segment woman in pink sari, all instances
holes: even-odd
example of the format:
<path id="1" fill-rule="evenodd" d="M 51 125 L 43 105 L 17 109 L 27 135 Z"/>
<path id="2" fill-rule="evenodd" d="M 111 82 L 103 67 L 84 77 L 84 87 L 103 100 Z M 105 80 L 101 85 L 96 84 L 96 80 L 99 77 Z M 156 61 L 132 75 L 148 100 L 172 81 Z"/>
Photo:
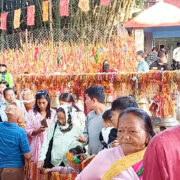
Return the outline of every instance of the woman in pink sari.
<path id="1" fill-rule="evenodd" d="M 133 180 L 137 180 L 142 179 L 143 171 L 143 157 L 146 147 L 151 139 L 155 134 L 152 127 L 151 120 L 148 114 L 144 111 L 138 108 L 128 108 L 121 113 L 119 117 L 118 128 L 118 139 L 120 146 L 100 151 L 99 153 L 81 173 L 77 176 L 76 180 Z"/>
<path id="2" fill-rule="evenodd" d="M 32 154 L 32 160 L 36 162 L 38 162 L 39 153 L 44 140 L 45 135 L 49 127 L 54 123 L 56 114 L 55 110 L 51 109 L 50 106 L 50 99 L 49 95 L 47 91 L 42 90 L 36 93 L 35 104 L 34 108 L 28 112 L 27 116 L 27 120 L 26 124 L 25 129 L 28 135 L 32 138 L 31 141 L 30 145 Z"/>

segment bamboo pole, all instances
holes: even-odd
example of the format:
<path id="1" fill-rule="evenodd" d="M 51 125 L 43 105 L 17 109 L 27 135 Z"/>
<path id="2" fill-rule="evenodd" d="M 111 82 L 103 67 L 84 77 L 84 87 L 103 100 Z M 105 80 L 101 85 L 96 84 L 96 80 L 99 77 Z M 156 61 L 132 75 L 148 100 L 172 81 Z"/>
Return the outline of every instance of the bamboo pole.
<path id="1" fill-rule="evenodd" d="M 53 24 L 52 15 L 52 0 L 49 0 L 49 20 L 50 34 L 50 38 L 53 44 L 53 27 L 52 22 Z"/>

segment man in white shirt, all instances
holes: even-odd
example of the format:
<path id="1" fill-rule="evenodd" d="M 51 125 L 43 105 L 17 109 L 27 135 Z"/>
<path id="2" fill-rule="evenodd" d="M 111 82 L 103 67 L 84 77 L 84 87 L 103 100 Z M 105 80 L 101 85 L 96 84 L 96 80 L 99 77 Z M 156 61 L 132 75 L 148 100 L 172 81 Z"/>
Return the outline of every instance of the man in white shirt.
<path id="1" fill-rule="evenodd" d="M 180 69 L 180 42 L 177 43 L 177 48 L 174 49 L 173 53 L 174 67 L 174 71 L 176 69 Z"/>

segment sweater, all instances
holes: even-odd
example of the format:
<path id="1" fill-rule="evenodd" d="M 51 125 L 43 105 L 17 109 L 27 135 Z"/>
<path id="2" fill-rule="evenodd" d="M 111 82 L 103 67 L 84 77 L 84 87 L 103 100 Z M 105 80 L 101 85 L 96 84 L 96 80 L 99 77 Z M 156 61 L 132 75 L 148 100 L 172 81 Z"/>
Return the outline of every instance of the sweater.
<path id="1" fill-rule="evenodd" d="M 88 152 L 90 155 L 95 154 L 97 154 L 103 147 L 99 139 L 99 135 L 103 127 L 103 123 L 102 114 L 104 113 L 98 114 L 96 114 L 94 110 L 88 113 L 85 123 L 85 128 L 83 133 L 87 140 L 88 148 Z"/>

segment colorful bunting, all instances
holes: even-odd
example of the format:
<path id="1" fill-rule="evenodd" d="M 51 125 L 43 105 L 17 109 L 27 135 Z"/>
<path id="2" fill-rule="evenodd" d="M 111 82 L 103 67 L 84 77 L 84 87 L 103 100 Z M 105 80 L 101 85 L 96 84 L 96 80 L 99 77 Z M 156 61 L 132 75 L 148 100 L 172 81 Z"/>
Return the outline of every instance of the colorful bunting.
<path id="1" fill-rule="evenodd" d="M 43 1 L 42 5 L 43 13 L 43 21 L 48 21 L 49 18 L 48 14 L 49 15 L 48 11 L 49 9 L 49 5 L 48 1 Z"/>
<path id="2" fill-rule="evenodd" d="M 94 57 L 96 64 L 98 63 L 98 52 L 96 50 Z"/>
<path id="3" fill-rule="evenodd" d="M 100 5 L 107 6 L 109 5 L 110 1 L 111 0 L 101 0 Z"/>
<path id="4" fill-rule="evenodd" d="M 14 11 L 14 29 L 21 27 L 20 26 L 20 21 L 21 9 L 18 9 Z"/>
<path id="5" fill-rule="evenodd" d="M 60 12 L 60 16 L 69 16 L 69 0 L 60 0 L 60 10 L 59 8 Z"/>
<path id="6" fill-rule="evenodd" d="M 57 64 L 59 64 L 61 59 L 61 57 L 60 53 L 58 53 L 57 62 Z"/>
<path id="7" fill-rule="evenodd" d="M 35 47 L 35 59 L 37 62 L 39 55 L 39 48 L 37 47 Z"/>
<path id="8" fill-rule="evenodd" d="M 1 16 L 1 24 L 0 29 L 3 30 L 7 30 L 6 26 L 7 22 L 7 20 L 8 12 L 4 12 L 6 13 L 2 13 Z"/>
<path id="9" fill-rule="evenodd" d="M 90 9 L 89 4 L 89 0 L 79 0 L 79 4 L 78 5 L 81 10 L 85 12 L 89 11 Z"/>
<path id="10" fill-rule="evenodd" d="M 27 8 L 27 25 L 29 26 L 33 26 L 35 23 L 35 16 L 34 18 L 35 12 L 35 6 L 33 5 L 29 6 Z"/>

